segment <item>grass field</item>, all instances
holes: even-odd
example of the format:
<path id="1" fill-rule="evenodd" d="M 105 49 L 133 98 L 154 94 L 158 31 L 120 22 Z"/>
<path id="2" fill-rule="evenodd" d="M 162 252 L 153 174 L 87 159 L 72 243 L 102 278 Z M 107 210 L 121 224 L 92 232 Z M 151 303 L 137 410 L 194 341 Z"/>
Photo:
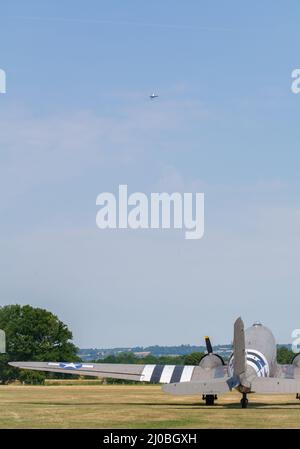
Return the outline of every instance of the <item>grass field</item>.
<path id="1" fill-rule="evenodd" d="M 196 397 L 181 397 L 165 395 L 158 386 L 130 385 L 91 385 L 23 386 L 0 386 L 0 428 L 300 428 L 300 401 L 295 399 L 294 395 L 285 396 L 249 395 L 249 409 L 241 409 L 239 403 L 240 395 L 234 392 L 221 397 L 213 407 L 206 407 L 201 400 Z"/>

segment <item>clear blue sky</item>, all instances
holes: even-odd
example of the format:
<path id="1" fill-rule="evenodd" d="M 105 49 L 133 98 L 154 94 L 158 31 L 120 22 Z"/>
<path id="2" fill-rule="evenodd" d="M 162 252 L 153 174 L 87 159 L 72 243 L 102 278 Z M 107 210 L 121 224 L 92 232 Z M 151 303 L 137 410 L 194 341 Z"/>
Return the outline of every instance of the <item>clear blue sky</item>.
<path id="1" fill-rule="evenodd" d="M 290 342 L 291 330 L 300 327 L 299 310 L 300 278 L 299 124 L 300 96 L 291 94 L 291 71 L 300 67 L 299 40 L 300 5 L 298 1 L 177 1 L 11 1 L 0 5 L 0 67 L 7 73 L 7 93 L 0 96 L 0 303 L 28 303 L 52 310 L 72 328 L 76 344 L 83 346 L 98 346 L 198 343 L 208 332 L 216 343 L 231 341 L 233 320 L 241 313 L 247 324 L 259 319 L 271 327 L 279 341 Z M 130 191 L 198 191 L 206 193 L 206 235 L 201 241 L 185 241 L 181 231 L 99 231 L 95 225 L 97 195 L 103 191 L 115 192 L 121 183 L 127 183 Z M 161 95 L 158 101 L 150 102 L 148 96 L 153 90 Z"/>

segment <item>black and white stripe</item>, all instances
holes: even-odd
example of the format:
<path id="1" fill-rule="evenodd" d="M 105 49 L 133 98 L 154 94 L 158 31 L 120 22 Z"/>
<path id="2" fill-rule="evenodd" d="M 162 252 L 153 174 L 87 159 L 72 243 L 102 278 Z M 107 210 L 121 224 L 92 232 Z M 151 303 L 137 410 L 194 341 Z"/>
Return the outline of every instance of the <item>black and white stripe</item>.
<path id="1" fill-rule="evenodd" d="M 158 365 L 145 365 L 140 380 L 142 381 L 154 383 L 170 383 L 187 382 L 191 380 L 195 366 L 190 366 Z"/>
<path id="2" fill-rule="evenodd" d="M 253 368 L 256 373 L 257 377 L 267 377 L 270 375 L 270 371 L 269 364 L 266 358 L 262 353 L 257 350 L 253 349 L 246 349 L 245 354 L 246 352 L 246 363 Z M 234 355 L 232 354 L 228 364 L 228 372 L 229 376 L 232 376 L 234 372 Z"/>

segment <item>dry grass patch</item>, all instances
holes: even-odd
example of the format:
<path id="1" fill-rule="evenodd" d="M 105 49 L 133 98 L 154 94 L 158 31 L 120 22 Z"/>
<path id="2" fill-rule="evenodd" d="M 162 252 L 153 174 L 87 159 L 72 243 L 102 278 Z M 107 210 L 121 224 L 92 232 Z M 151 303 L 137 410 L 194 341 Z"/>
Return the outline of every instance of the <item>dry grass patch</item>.
<path id="1" fill-rule="evenodd" d="M 201 400 L 196 397 L 181 397 L 165 395 L 158 386 L 130 385 L 93 385 L 23 386 L 0 386 L 0 393 L 1 412 L 0 417 L 0 428 L 300 428 L 300 403 L 293 395 L 285 396 L 253 395 L 249 396 L 249 409 L 242 410 L 239 403 L 240 395 L 235 392 L 222 396 L 213 407 L 206 407 Z"/>

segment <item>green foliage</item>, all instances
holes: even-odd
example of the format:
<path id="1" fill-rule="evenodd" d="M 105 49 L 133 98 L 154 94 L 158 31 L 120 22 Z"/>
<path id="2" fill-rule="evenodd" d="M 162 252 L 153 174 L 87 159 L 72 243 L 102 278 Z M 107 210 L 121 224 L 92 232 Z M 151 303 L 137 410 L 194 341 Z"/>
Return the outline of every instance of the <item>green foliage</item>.
<path id="1" fill-rule="evenodd" d="M 8 365 L 8 361 L 10 361 L 11 360 L 7 354 L 0 354 L 0 383 L 4 383 L 10 381 L 12 381 L 18 378 L 18 374 L 17 370 L 14 369 Z"/>
<path id="2" fill-rule="evenodd" d="M 6 336 L 7 354 L 0 355 L 0 382 L 4 383 L 10 381 L 17 379 L 29 383 L 43 383 L 46 376 L 45 373 L 27 371 L 23 372 L 7 365 L 7 361 L 25 361 L 29 360 L 34 361 L 78 361 L 77 353 L 77 349 L 71 341 L 72 334 L 65 324 L 60 321 L 57 317 L 47 310 L 32 307 L 28 305 L 22 306 L 18 305 L 0 306 L 0 328 L 6 332 Z"/>
<path id="3" fill-rule="evenodd" d="M 280 364 L 290 364 L 295 355 L 293 352 L 286 347 L 282 346 L 277 348 L 277 362 Z"/>
<path id="4" fill-rule="evenodd" d="M 95 362 L 102 363 L 110 363 L 143 364 L 148 364 L 171 365 L 198 365 L 200 361 L 204 354 L 199 352 L 195 352 L 185 356 L 165 356 L 157 357 L 151 354 L 148 355 L 142 358 L 136 356 L 131 352 L 125 352 L 117 355 L 110 355 L 103 359 L 98 360 Z"/>
<path id="5" fill-rule="evenodd" d="M 110 355 L 105 358 L 106 359 L 101 360 L 101 363 L 122 363 L 129 364 L 138 363 L 138 359 L 139 360 L 133 353 L 129 352 L 124 352 L 117 355 Z"/>
<path id="6" fill-rule="evenodd" d="M 43 372 L 24 370 L 25 371 L 20 371 L 19 378 L 20 381 L 24 384 L 39 385 L 43 385 L 45 382 L 46 374 Z"/>
<path id="7" fill-rule="evenodd" d="M 185 356 L 179 355 L 181 356 L 162 356 L 156 359 L 159 361 L 157 362 L 156 363 L 164 365 L 185 365 Z"/>
<path id="8" fill-rule="evenodd" d="M 194 352 L 186 356 L 185 357 L 185 365 L 199 365 L 199 364 L 201 360 L 204 355 L 203 353 L 198 352 Z"/>

